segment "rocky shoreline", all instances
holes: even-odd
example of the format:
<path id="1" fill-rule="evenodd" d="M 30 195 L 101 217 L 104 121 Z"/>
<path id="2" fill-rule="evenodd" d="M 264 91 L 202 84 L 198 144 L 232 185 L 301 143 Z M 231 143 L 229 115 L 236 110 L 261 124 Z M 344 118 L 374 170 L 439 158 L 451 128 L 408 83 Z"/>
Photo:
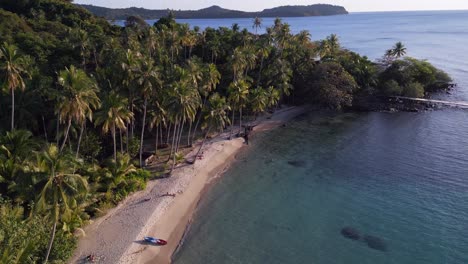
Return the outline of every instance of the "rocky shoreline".
<path id="1" fill-rule="evenodd" d="M 367 97 L 363 97 L 355 98 L 351 110 L 355 111 L 368 112 L 419 112 L 439 110 L 450 108 L 458 108 L 455 106 L 451 106 L 429 101 L 419 101 L 407 100 L 403 98 L 382 96 L 369 96 Z"/>

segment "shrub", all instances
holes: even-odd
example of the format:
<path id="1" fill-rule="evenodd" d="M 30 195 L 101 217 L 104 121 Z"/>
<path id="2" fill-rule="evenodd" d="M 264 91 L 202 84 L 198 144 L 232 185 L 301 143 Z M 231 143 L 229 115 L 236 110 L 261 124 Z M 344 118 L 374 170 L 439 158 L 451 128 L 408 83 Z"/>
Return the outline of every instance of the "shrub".
<path id="1" fill-rule="evenodd" d="M 381 89 L 384 95 L 389 96 L 397 96 L 402 94 L 403 90 L 403 88 L 394 80 L 389 80 L 382 85 Z"/>
<path id="2" fill-rule="evenodd" d="M 403 87 L 403 95 L 409 97 L 413 97 L 417 98 L 425 96 L 424 95 L 424 88 L 422 85 L 422 84 L 416 82 L 412 82 Z"/>

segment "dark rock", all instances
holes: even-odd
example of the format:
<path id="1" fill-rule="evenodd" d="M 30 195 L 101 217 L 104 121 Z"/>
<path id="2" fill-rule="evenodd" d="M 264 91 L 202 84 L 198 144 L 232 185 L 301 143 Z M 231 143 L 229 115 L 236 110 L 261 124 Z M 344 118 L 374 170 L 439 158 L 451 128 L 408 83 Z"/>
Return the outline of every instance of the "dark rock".
<path id="1" fill-rule="evenodd" d="M 376 250 L 383 251 L 383 252 L 387 251 L 387 246 L 384 240 L 375 236 L 365 235 L 363 238 L 363 239 L 366 243 L 368 247 Z"/>
<path id="2" fill-rule="evenodd" d="M 360 236 L 359 231 L 354 228 L 350 227 L 345 227 L 341 229 L 341 233 L 343 237 L 353 240 L 359 240 L 360 238 Z"/>
<path id="3" fill-rule="evenodd" d="M 288 164 L 293 166 L 296 167 L 305 167 L 306 163 L 305 161 L 299 160 L 294 160 L 292 161 L 288 161 Z"/>

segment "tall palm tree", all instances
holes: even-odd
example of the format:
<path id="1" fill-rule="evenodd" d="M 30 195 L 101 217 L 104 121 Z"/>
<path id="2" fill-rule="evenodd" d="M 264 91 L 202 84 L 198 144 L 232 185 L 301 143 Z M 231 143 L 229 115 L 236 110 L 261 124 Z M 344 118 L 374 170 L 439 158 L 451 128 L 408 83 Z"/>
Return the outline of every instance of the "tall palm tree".
<path id="1" fill-rule="evenodd" d="M 230 123 L 227 113 L 230 109 L 227 103 L 225 98 L 220 96 L 218 93 L 214 93 L 209 100 L 208 109 L 204 117 L 204 122 L 202 126 L 202 129 L 206 130 L 204 139 L 203 140 L 193 162 L 195 163 L 204 145 L 209 134 L 213 130 L 217 130 L 222 131 L 226 125 Z"/>
<path id="2" fill-rule="evenodd" d="M 159 74 L 159 69 L 154 63 L 154 59 L 144 57 L 139 60 L 139 65 L 135 73 L 134 77 L 137 83 L 140 87 L 140 91 L 143 101 L 143 114 L 142 127 L 140 141 L 140 152 L 139 150 L 140 167 L 143 167 L 143 162 L 142 158 L 143 152 L 143 147 L 144 133 L 146 126 L 146 120 L 148 101 L 150 97 L 156 95 L 158 90 L 162 85 L 161 80 Z"/>
<path id="3" fill-rule="evenodd" d="M 178 132 L 174 131 L 173 144 L 173 148 L 175 145 L 173 160 L 172 171 L 175 166 L 175 158 L 178 148 L 184 125 L 187 121 L 192 122 L 201 103 L 201 99 L 197 89 L 192 86 L 192 77 L 185 69 L 175 66 L 179 81 L 175 82 L 172 87 L 173 89 L 168 102 L 168 111 L 172 114 L 175 126 L 178 127 Z"/>
<path id="4" fill-rule="evenodd" d="M 92 120 L 92 116 L 93 110 L 98 108 L 100 104 L 100 100 L 96 94 L 98 90 L 95 81 L 88 77 L 84 71 L 76 68 L 72 65 L 64 70 L 60 71 L 58 81 L 62 89 L 58 99 L 56 111 L 63 122 L 67 122 L 67 127 L 65 133 L 63 142 L 60 149 L 62 151 L 66 144 L 72 122 L 74 121 L 83 127 L 87 118 Z M 80 142 L 82 133 L 80 133 Z"/>
<path id="5" fill-rule="evenodd" d="M 95 117 L 95 123 L 98 125 L 102 125 L 102 132 L 105 134 L 111 131 L 114 147 L 114 160 L 117 161 L 116 136 L 116 129 L 126 129 L 126 125 L 130 122 L 133 117 L 133 113 L 127 108 L 128 100 L 113 92 L 108 94 L 103 102 L 101 109 L 96 113 Z"/>
<path id="6" fill-rule="evenodd" d="M 406 48 L 402 42 L 397 42 L 394 46 L 392 50 L 392 54 L 397 58 L 403 57 L 406 53 L 407 49 Z"/>
<path id="7" fill-rule="evenodd" d="M 39 212 L 46 212 L 51 220 L 53 225 L 51 234 L 44 263 L 47 263 L 52 247 L 58 222 L 61 220 L 65 221 L 70 220 L 72 210 L 78 206 L 80 196 L 84 196 L 87 190 L 87 181 L 81 176 L 74 171 L 75 160 L 72 156 L 65 154 L 61 154 L 56 145 L 49 145 L 45 150 L 38 154 L 37 161 L 37 165 L 38 171 L 44 174 L 45 178 L 43 187 L 38 199 L 36 210 Z"/>
<path id="8" fill-rule="evenodd" d="M 15 118 L 15 89 L 25 90 L 26 86 L 24 81 L 24 77 L 30 77 L 26 68 L 28 65 L 28 57 L 20 55 L 16 47 L 5 42 L 0 48 L 0 76 L 4 77 L 4 82 L 6 87 L 11 93 L 12 106 L 11 113 L 11 130 L 14 130 Z"/>
<path id="9" fill-rule="evenodd" d="M 253 26 L 251 27 L 256 29 L 255 30 L 257 38 L 258 38 L 258 28 L 261 28 L 262 26 L 262 19 L 258 17 L 255 17 L 253 21 Z"/>
<path id="10" fill-rule="evenodd" d="M 234 119 L 235 107 L 239 110 L 239 128 L 241 131 L 242 127 L 242 110 L 247 100 L 249 92 L 249 88 L 250 84 L 245 80 L 241 79 L 230 84 L 229 89 L 228 87 L 229 99 L 230 103 L 232 107 L 231 106 L 232 114 L 232 118 L 231 122 L 232 122 L 230 135 L 230 139 L 232 139 L 234 123 Z"/>

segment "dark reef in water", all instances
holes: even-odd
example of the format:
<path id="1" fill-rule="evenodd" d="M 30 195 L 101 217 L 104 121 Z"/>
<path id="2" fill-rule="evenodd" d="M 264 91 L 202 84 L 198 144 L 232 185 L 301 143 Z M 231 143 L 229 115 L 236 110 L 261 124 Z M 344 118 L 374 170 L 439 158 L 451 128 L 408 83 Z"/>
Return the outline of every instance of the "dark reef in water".
<path id="1" fill-rule="evenodd" d="M 364 243 L 365 241 L 368 246 L 368 247 L 373 249 L 385 252 L 387 251 L 387 246 L 384 240 L 380 238 L 373 236 L 367 235 L 363 237 Z"/>
<path id="2" fill-rule="evenodd" d="M 385 252 L 387 251 L 387 246 L 384 240 L 378 237 L 369 235 L 365 235 L 362 237 L 362 241 L 366 243 L 369 248 Z M 348 226 L 341 228 L 341 235 L 346 238 L 349 239 L 356 241 L 361 240 L 361 236 L 359 231 L 356 229 L 352 227 Z"/>
<path id="3" fill-rule="evenodd" d="M 341 233 L 343 236 L 344 237 L 353 240 L 359 240 L 360 238 L 360 234 L 358 230 L 352 227 L 345 227 L 341 229 Z"/>
<path id="4" fill-rule="evenodd" d="M 288 161 L 288 164 L 293 166 L 296 167 L 305 167 L 306 163 L 305 161 L 301 160 L 291 160 L 293 161 Z"/>

